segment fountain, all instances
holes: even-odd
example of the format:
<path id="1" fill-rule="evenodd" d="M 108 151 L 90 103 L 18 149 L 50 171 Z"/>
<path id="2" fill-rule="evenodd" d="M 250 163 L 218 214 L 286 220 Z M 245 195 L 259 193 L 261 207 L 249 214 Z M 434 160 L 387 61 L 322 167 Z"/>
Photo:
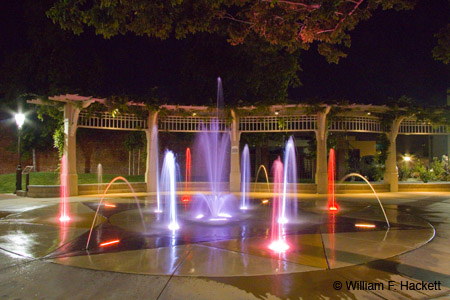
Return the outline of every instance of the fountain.
<path id="1" fill-rule="evenodd" d="M 248 195 L 250 184 L 250 163 L 249 150 L 248 145 L 245 145 L 245 146 L 242 153 L 241 164 L 241 204 L 240 209 L 242 210 L 246 210 L 249 208 L 248 205 Z"/>
<path id="2" fill-rule="evenodd" d="M 256 190 L 256 186 L 259 176 L 260 171 L 263 170 L 265 175 L 267 186 L 267 190 L 270 194 L 270 186 L 268 174 L 266 167 L 264 165 L 260 165 L 260 166 L 257 171 L 255 180 L 255 184 L 254 191 Z"/>
<path id="3" fill-rule="evenodd" d="M 102 164 L 100 162 L 97 167 L 97 174 L 98 190 L 98 194 L 101 194 L 102 186 L 102 172 L 103 172 L 102 168 Z"/>
<path id="4" fill-rule="evenodd" d="M 334 149 L 330 149 L 329 157 L 328 172 L 328 209 L 331 211 L 335 211 L 339 210 L 335 202 L 335 173 L 336 175 L 335 166 L 335 153 Z"/>
<path id="5" fill-rule="evenodd" d="M 68 194 L 68 174 L 67 159 L 66 155 L 63 155 L 61 159 L 60 174 L 60 214 L 59 221 L 62 222 L 66 222 L 70 221 L 70 219 L 67 200 Z"/>
<path id="6" fill-rule="evenodd" d="M 133 194 L 138 208 L 142 223 L 144 233 L 146 229 L 146 228 L 139 201 L 137 198 L 133 188 L 129 182 L 124 177 L 120 176 L 114 178 L 107 186 L 100 200 L 95 213 L 93 221 L 91 225 L 85 249 L 88 251 L 92 233 L 94 228 L 99 211 L 107 192 L 112 185 L 115 181 L 120 180 L 124 181 L 126 183 Z"/>
<path id="7" fill-rule="evenodd" d="M 281 212 L 281 216 L 278 221 L 283 223 L 287 223 L 290 218 L 295 218 L 297 214 L 297 170 L 295 150 L 295 145 L 292 135 L 287 142 L 285 148 L 284 165 L 283 188 Z M 287 195 L 288 193 L 292 195 L 288 199 Z"/>
<path id="8" fill-rule="evenodd" d="M 205 174 L 195 174 L 197 178 L 206 177 L 207 191 L 193 196 L 191 201 L 191 149 L 186 147 L 186 157 L 184 189 L 177 200 L 177 180 L 178 176 L 175 154 L 169 150 L 165 152 L 160 174 L 155 177 L 157 182 L 156 207 L 150 204 L 144 218 L 140 205 L 131 185 L 122 177 L 117 177 L 108 184 L 97 206 L 87 203 L 88 207 L 97 209 L 88 236 L 84 235 L 79 240 L 62 245 L 56 251 L 79 254 L 78 250 L 85 245 L 90 254 L 102 253 L 107 254 L 119 251 L 166 248 L 163 251 L 148 252 L 165 254 L 166 249 L 174 256 L 183 257 L 196 250 L 192 247 L 182 251 L 179 246 L 202 242 L 206 247 L 235 252 L 240 250 L 243 254 L 256 245 L 263 245 L 265 250 L 258 252 L 272 259 L 277 255 L 284 260 L 311 254 L 301 252 L 305 249 L 301 235 L 328 231 L 331 250 L 330 258 L 335 258 L 335 233 L 341 231 L 338 220 L 345 219 L 346 215 L 328 214 L 328 220 L 315 211 L 301 210 L 302 216 L 300 223 L 297 214 L 297 180 L 296 149 L 294 140 L 291 136 L 286 143 L 283 158 L 278 157 L 272 164 L 273 188 L 271 192 L 267 170 L 263 165 L 259 167 L 256 176 L 256 182 L 260 171 L 264 171 L 268 188 L 272 195 L 272 202 L 264 198 L 259 206 L 250 196 L 250 183 L 251 165 L 248 145 L 244 146 L 241 158 L 241 198 L 237 198 L 229 192 L 227 187 L 230 158 L 230 132 L 222 126 L 218 111 L 216 117 L 201 125 L 202 131 L 197 135 L 193 171 Z M 109 188 L 117 180 L 124 180 L 133 193 L 138 208 L 123 205 L 120 201 L 114 203 L 105 203 L 104 199 Z M 336 212 L 338 208 L 335 201 L 335 151 L 331 149 L 329 159 L 329 189 L 328 208 Z M 63 157 L 61 169 L 61 220 L 69 220 L 66 201 L 67 195 L 66 181 L 67 175 L 65 157 Z M 149 159 L 152 167 L 159 171 L 157 151 L 151 151 Z M 153 126 L 152 131 L 151 147 L 158 147 L 157 127 Z M 106 217 L 107 221 L 94 229 L 99 213 Z M 98 175 L 99 193 L 102 182 L 102 166 L 98 164 Z M 356 224 L 358 227 L 374 228 L 375 224 Z M 374 191 L 386 219 L 387 226 L 390 226 L 380 200 Z M 177 201 L 184 204 L 185 211 L 178 209 Z M 348 176 L 362 176 L 358 174 L 349 174 Z M 345 222 L 354 222 L 350 217 Z M 156 209 L 157 215 L 149 209 Z M 60 240 L 67 241 L 63 235 Z M 207 263 L 214 266 L 215 261 Z M 290 255 L 283 256 L 288 250 Z M 61 227 L 67 226 L 62 222 Z"/>
<path id="9" fill-rule="evenodd" d="M 190 189 L 191 175 L 191 155 L 190 148 L 186 148 L 186 157 L 185 176 L 185 194 L 182 198 L 182 202 L 188 202 L 192 199 L 191 198 L 187 193 Z"/>
<path id="10" fill-rule="evenodd" d="M 272 172 L 274 176 L 273 201 L 272 215 L 271 238 L 271 243 L 268 248 L 278 253 L 284 252 L 289 249 L 289 245 L 285 242 L 284 227 L 285 222 L 279 222 L 284 217 L 282 212 L 286 210 L 283 209 L 284 201 L 283 203 L 284 191 L 283 193 L 284 187 L 285 179 L 283 175 L 283 164 L 281 160 L 279 156 L 278 159 L 273 162 Z"/>
<path id="11" fill-rule="evenodd" d="M 166 220 L 169 223 L 168 228 L 171 230 L 178 230 L 180 227 L 177 221 L 177 214 L 176 191 L 176 165 L 174 153 L 170 151 L 166 151 L 163 162 L 160 181 L 161 185 L 160 189 L 161 195 L 164 199 L 164 208 L 165 212 Z"/>
<path id="12" fill-rule="evenodd" d="M 159 154 L 158 133 L 158 129 L 156 125 L 152 127 L 151 142 L 151 149 L 156 149 L 156 151 L 151 151 L 150 156 L 150 161 L 155 163 L 156 165 L 155 167 L 157 171 L 154 173 L 158 174 L 156 176 L 156 201 L 157 203 L 155 211 L 156 213 L 160 213 L 162 212 L 162 208 L 160 199 L 159 184 Z"/>
<path id="13" fill-rule="evenodd" d="M 368 180 L 363 176 L 361 174 L 355 173 L 351 173 L 346 175 L 339 181 L 341 182 L 345 181 L 347 178 L 352 177 L 357 177 L 362 179 L 369 185 L 375 196 L 376 197 L 382 211 L 388 228 L 390 228 L 390 224 L 389 222 L 383 206 L 375 190 Z"/>
<path id="14" fill-rule="evenodd" d="M 223 183 L 228 182 L 228 178 L 230 142 L 230 131 L 220 132 L 219 119 L 219 107 L 221 107 L 223 102 L 223 92 L 220 78 L 218 78 L 217 118 L 210 120 L 208 129 L 206 124 L 202 124 L 202 130 L 197 137 L 197 147 L 196 151 L 199 155 L 203 164 L 197 166 L 197 170 L 205 169 L 208 185 L 209 185 L 208 194 L 201 193 L 195 196 L 194 211 L 194 217 L 197 221 L 206 219 L 210 221 L 226 221 L 232 217 L 232 211 L 235 206 L 231 203 L 235 201 L 234 195 L 227 193 Z"/>

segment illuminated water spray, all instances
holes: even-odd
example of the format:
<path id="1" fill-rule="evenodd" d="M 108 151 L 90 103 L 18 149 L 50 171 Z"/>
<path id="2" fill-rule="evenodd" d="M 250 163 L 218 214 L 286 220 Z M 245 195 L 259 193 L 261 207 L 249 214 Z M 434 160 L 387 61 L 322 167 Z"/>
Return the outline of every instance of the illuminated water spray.
<path id="1" fill-rule="evenodd" d="M 250 184 L 250 163 L 249 150 L 248 145 L 245 145 L 245 146 L 242 153 L 241 162 L 241 194 L 242 192 L 241 201 L 241 205 L 239 209 L 244 210 L 248 209 L 248 195 Z"/>
<path id="2" fill-rule="evenodd" d="M 185 176 L 185 190 L 186 194 L 182 199 L 183 202 L 188 202 L 192 199 L 191 198 L 187 193 L 190 189 L 191 175 L 191 155 L 190 148 L 186 148 L 186 157 Z"/>
<path id="3" fill-rule="evenodd" d="M 390 224 L 383 206 L 379 197 L 374 188 L 366 178 L 360 174 L 356 173 L 351 173 L 344 176 L 344 178 L 339 182 L 342 182 L 348 178 L 351 177 L 356 177 L 360 178 L 367 183 L 372 190 L 379 204 L 384 216 L 386 223 L 387 227 L 390 228 Z M 372 226 L 374 225 L 370 225 L 368 226 Z M 362 225 L 362 226 L 366 227 L 363 225 Z"/>
<path id="4" fill-rule="evenodd" d="M 103 171 L 101 163 L 99 163 L 97 167 L 97 173 L 98 189 L 98 194 L 101 194 L 102 188 L 102 177 L 103 179 L 102 175 Z"/>
<path id="5" fill-rule="evenodd" d="M 70 221 L 70 219 L 67 200 L 68 194 L 68 172 L 67 159 L 66 155 L 63 155 L 61 159 L 60 176 L 60 215 L 59 220 L 62 222 L 66 222 Z"/>
<path id="6" fill-rule="evenodd" d="M 256 185 L 258 181 L 260 171 L 262 170 L 264 173 L 266 180 L 267 187 L 267 191 L 270 192 L 270 186 L 268 173 L 266 167 L 264 165 L 260 165 L 260 166 L 257 171 L 255 179 L 255 184 L 254 191 L 256 191 Z"/>
<path id="7" fill-rule="evenodd" d="M 283 216 L 283 191 L 284 179 L 283 164 L 281 160 L 279 156 L 278 159 L 273 162 L 272 172 L 274 177 L 273 198 L 272 216 L 271 237 L 271 242 L 268 248 L 278 253 L 284 252 L 289 249 L 289 245 L 285 241 L 284 227 L 284 223 L 279 221 Z"/>
<path id="8" fill-rule="evenodd" d="M 87 241 L 86 246 L 86 250 L 88 250 L 90 245 L 90 242 L 93 230 L 96 223 L 97 218 L 100 208 L 106 206 L 106 205 L 102 206 L 103 201 L 109 189 L 112 185 L 115 182 L 119 180 L 123 181 L 127 184 L 133 195 L 136 202 L 136 204 L 138 208 L 144 232 L 146 231 L 144 219 L 140 205 L 139 200 L 138 200 L 135 192 L 131 184 L 124 177 L 120 176 L 119 176 L 115 178 L 114 178 L 107 186 L 101 198 L 97 207 L 91 227 L 89 232 Z M 99 244 L 100 247 L 111 244 L 113 242 L 107 242 L 105 243 Z M 115 240 L 113 244 L 120 242 Z"/>
<path id="9" fill-rule="evenodd" d="M 155 164 L 156 172 L 155 171 L 156 177 L 156 198 L 157 205 L 155 211 L 156 213 L 160 213 L 162 212 L 162 208 L 160 196 L 159 185 L 159 155 L 158 134 L 158 129 L 156 125 L 152 127 L 151 140 L 151 149 L 155 149 L 155 151 L 150 151 L 150 163 L 154 163 Z"/>
<path id="10" fill-rule="evenodd" d="M 278 221 L 282 223 L 288 223 L 288 217 L 296 218 L 297 208 L 297 190 L 296 186 L 297 182 L 297 170 L 295 150 L 295 143 L 292 136 L 291 136 L 286 144 L 285 150 L 283 180 L 283 191 L 282 198 L 281 215 Z M 290 196 L 288 200 L 287 194 L 290 193 Z"/>
<path id="11" fill-rule="evenodd" d="M 235 197 L 227 191 L 228 189 L 224 183 L 229 180 L 230 146 L 230 133 L 229 129 L 223 127 L 221 119 L 219 121 L 220 113 L 220 109 L 223 105 L 223 97 L 222 84 L 220 78 L 218 78 L 217 111 L 217 118 L 210 119 L 210 122 L 201 125 L 201 132 L 197 135 L 196 146 L 197 153 L 201 160 L 197 161 L 206 175 L 209 188 L 208 194 L 199 193 L 196 197 L 197 198 L 194 204 L 197 208 L 194 211 L 195 219 L 207 220 L 215 222 L 218 221 L 225 221 L 233 217 L 234 213 L 234 208 L 240 205 L 234 203 Z"/>
<path id="12" fill-rule="evenodd" d="M 328 165 L 328 209 L 331 211 L 337 211 L 338 207 L 335 201 L 335 176 L 336 172 L 335 167 L 336 162 L 335 161 L 335 153 L 334 149 L 330 149 Z"/>
<path id="13" fill-rule="evenodd" d="M 166 151 L 164 158 L 161 174 L 161 193 L 164 198 L 165 207 L 166 219 L 169 223 L 168 228 L 171 230 L 177 230 L 180 228 L 177 219 L 177 214 L 176 191 L 176 164 L 174 154 L 170 151 Z"/>

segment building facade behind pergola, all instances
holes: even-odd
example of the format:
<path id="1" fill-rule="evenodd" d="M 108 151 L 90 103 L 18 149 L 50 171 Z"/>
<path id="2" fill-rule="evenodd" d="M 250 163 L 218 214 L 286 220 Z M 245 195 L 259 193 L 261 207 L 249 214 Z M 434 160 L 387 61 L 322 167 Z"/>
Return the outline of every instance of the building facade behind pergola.
<path id="1" fill-rule="evenodd" d="M 343 113 L 335 120 L 327 121 L 327 116 L 332 106 L 328 105 L 320 105 L 316 113 L 308 113 L 310 106 L 306 105 L 271 105 L 265 114 L 239 116 L 236 111 L 252 111 L 255 107 L 243 107 L 231 111 L 232 120 L 228 122 L 222 118 L 218 120 L 219 130 L 230 134 L 231 149 L 230 154 L 230 191 L 237 193 L 240 189 L 240 156 L 239 145 L 241 133 L 280 132 L 314 132 L 317 144 L 315 182 L 317 186 L 317 192 L 321 194 L 327 193 L 328 176 L 327 169 L 327 132 L 383 133 L 380 121 L 373 113 L 383 113 L 389 109 L 385 106 L 361 105 L 355 105 L 346 106 L 347 111 Z M 68 181 L 68 191 L 70 196 L 78 195 L 78 178 L 76 164 L 76 134 L 77 128 L 89 128 L 119 130 L 142 130 L 146 132 L 147 142 L 147 159 L 145 177 L 148 192 L 155 192 L 157 183 L 157 163 L 150 158 L 157 157 L 157 151 L 151 142 L 156 130 L 168 132 L 200 132 L 203 126 L 208 127 L 212 119 L 216 118 L 216 113 L 209 113 L 211 109 L 205 106 L 185 106 L 165 105 L 159 106 L 170 112 L 168 116 L 158 118 L 158 111 L 150 112 L 146 121 L 132 114 L 118 114 L 114 116 L 109 112 L 103 112 L 101 116 L 88 114 L 82 111 L 94 102 L 106 104 L 106 99 L 101 99 L 69 94 L 50 97 L 49 100 L 62 103 L 64 119 L 64 153 L 67 159 Z M 434 124 L 398 117 L 392 121 L 391 130 L 385 133 L 390 142 L 384 177 L 384 182 L 388 184 L 391 192 L 398 192 L 398 173 L 396 163 L 396 141 L 398 134 L 419 135 L 449 135 L 445 125 Z M 36 99 L 27 102 L 39 105 L 49 105 L 48 101 Z M 129 102 L 128 105 L 146 106 L 141 103 Z M 189 116 L 178 111 L 190 112 Z M 450 136 L 447 148 L 450 152 Z"/>

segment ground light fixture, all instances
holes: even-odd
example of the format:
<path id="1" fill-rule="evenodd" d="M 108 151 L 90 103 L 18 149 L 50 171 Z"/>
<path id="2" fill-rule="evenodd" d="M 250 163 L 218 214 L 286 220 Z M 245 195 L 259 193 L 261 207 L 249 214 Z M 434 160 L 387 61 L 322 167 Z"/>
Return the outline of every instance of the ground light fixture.
<path id="1" fill-rule="evenodd" d="M 22 181 L 21 154 L 21 130 L 23 125 L 25 121 L 25 115 L 19 112 L 20 113 L 15 114 L 15 121 L 18 128 L 18 163 L 16 171 L 16 193 L 15 191 L 16 195 L 18 191 L 22 189 Z"/>

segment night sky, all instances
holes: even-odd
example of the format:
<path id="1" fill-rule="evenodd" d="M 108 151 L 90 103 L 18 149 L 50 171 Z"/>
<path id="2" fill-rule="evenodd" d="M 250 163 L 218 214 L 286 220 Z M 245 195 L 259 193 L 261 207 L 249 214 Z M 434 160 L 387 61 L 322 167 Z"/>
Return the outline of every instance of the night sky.
<path id="1" fill-rule="evenodd" d="M 156 85 L 166 102 L 184 104 L 206 104 L 214 102 L 217 76 L 232 77 L 233 72 L 239 73 L 237 66 L 243 64 L 222 37 L 204 35 L 191 37 L 183 41 L 170 40 L 164 41 L 131 35 L 119 36 L 106 40 L 88 31 L 80 36 L 74 36 L 69 32 L 63 32 L 42 14 L 52 1 L 45 1 L 41 6 L 25 1 L 7 3 L 2 2 L 0 9 L 0 70 L 1 76 L 0 97 L 5 101 L 25 92 L 44 94 L 63 92 L 98 96 L 119 95 L 123 94 L 146 97 Z M 331 100 L 342 99 L 357 103 L 384 104 L 389 97 L 397 98 L 404 94 L 423 104 L 442 105 L 446 100 L 446 89 L 450 87 L 450 67 L 434 60 L 431 51 L 437 40 L 432 36 L 450 20 L 450 9 L 448 0 L 422 0 L 414 11 L 377 11 L 372 18 L 359 24 L 352 33 L 352 46 L 347 50 L 348 56 L 337 65 L 327 63 L 316 51 L 315 46 L 300 55 L 300 64 L 303 70 L 299 75 L 303 86 L 289 90 L 290 101 L 296 103 L 311 99 Z M 228 81 L 228 85 L 224 84 L 225 96 L 229 98 L 237 97 L 233 92 L 241 82 Z"/>
<path id="2" fill-rule="evenodd" d="M 352 45 L 348 52 L 348 57 L 340 61 L 339 65 L 329 64 L 312 50 L 302 57 L 303 72 L 299 75 L 304 86 L 295 91 L 295 98 L 308 97 L 347 99 L 359 103 L 371 103 L 376 104 L 383 103 L 388 97 L 399 98 L 402 94 L 414 98 L 418 103 L 440 105 L 445 104 L 446 98 L 446 89 L 450 87 L 450 67 L 434 60 L 431 54 L 432 49 L 436 43 L 436 39 L 432 36 L 450 20 L 450 10 L 448 1 L 432 0 L 434 1 L 420 1 L 415 10 L 397 12 L 393 10 L 385 11 L 379 11 L 369 20 L 360 24 L 352 33 Z"/>

